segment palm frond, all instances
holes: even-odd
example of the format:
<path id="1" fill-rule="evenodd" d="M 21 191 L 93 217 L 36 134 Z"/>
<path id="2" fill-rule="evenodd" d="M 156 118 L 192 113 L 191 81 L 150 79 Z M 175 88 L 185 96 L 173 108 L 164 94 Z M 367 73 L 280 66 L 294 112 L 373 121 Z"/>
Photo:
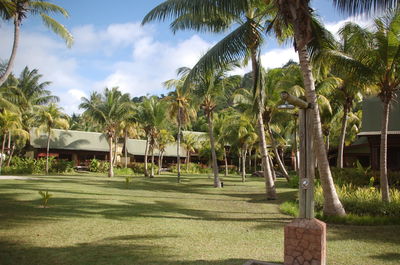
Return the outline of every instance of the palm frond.
<path id="1" fill-rule="evenodd" d="M 61 24 L 54 19 L 47 15 L 43 13 L 40 13 L 41 16 L 44 24 L 48 27 L 55 33 L 61 37 L 66 43 L 68 47 L 71 47 L 74 41 L 72 34 L 67 30 L 65 26 Z"/>

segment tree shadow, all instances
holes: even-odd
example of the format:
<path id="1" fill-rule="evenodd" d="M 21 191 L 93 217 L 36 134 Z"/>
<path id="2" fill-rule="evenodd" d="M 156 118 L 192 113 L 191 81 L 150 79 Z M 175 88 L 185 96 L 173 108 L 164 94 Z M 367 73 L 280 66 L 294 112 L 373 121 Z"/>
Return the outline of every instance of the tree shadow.
<path id="1" fill-rule="evenodd" d="M 377 255 L 376 255 L 369 256 L 375 259 L 377 259 L 383 261 L 400 261 L 400 251 L 397 253 L 385 253 Z"/>

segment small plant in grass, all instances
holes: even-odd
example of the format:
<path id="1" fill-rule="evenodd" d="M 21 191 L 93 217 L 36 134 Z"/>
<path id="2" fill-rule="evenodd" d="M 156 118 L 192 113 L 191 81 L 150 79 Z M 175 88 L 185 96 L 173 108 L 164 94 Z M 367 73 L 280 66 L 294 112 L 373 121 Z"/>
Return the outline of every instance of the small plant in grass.
<path id="1" fill-rule="evenodd" d="M 125 183 L 128 187 L 129 185 L 130 184 L 132 179 L 131 176 L 126 176 L 125 179 Z"/>
<path id="2" fill-rule="evenodd" d="M 45 191 L 40 191 L 38 192 L 42 198 L 42 206 L 43 208 L 47 208 L 48 203 L 49 199 L 54 195 L 51 194 L 47 191 L 43 192 Z"/>

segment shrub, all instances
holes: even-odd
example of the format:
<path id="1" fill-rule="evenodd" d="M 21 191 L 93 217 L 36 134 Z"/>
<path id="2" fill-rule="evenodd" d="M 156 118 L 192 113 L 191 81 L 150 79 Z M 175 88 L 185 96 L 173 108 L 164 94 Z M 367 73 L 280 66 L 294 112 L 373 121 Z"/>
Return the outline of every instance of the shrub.
<path id="1" fill-rule="evenodd" d="M 145 170 L 144 171 L 145 167 L 144 163 L 134 162 L 129 164 L 129 168 L 131 168 L 132 169 L 134 173 L 139 174 L 144 174 Z M 158 170 L 158 166 L 156 165 L 154 165 L 154 172 L 157 172 Z M 148 170 L 150 174 L 151 167 L 151 163 L 148 163 Z"/>
<path id="2" fill-rule="evenodd" d="M 374 179 L 374 185 L 379 185 L 379 179 L 380 173 L 377 171 L 372 171 L 367 168 L 363 168 L 359 166 L 360 167 L 354 168 L 345 168 L 341 169 L 332 167 L 331 169 L 333 176 L 334 182 L 339 185 L 343 185 L 350 184 L 361 187 L 364 186 L 369 186 L 371 177 L 375 178 Z M 395 187 L 400 188 L 400 172 L 388 171 L 388 179 L 390 187 Z"/>
<path id="3" fill-rule="evenodd" d="M 53 160 L 51 165 L 50 172 L 61 173 L 66 173 L 73 172 L 74 170 L 74 162 L 65 160 L 63 159 L 56 159 L 58 160 Z"/>
<path id="4" fill-rule="evenodd" d="M 211 173 L 212 171 L 212 169 L 206 166 L 206 165 L 194 163 L 189 163 L 189 169 L 187 170 L 186 164 L 181 164 L 181 172 L 192 174 L 200 174 Z M 172 172 L 175 173 L 177 173 L 177 165 L 175 164 L 170 167 Z"/>
<path id="5" fill-rule="evenodd" d="M 234 165 L 228 165 L 228 174 L 237 174 L 238 172 L 238 167 Z M 219 172 L 221 173 L 225 173 L 225 165 L 221 165 L 223 166 L 219 166 Z"/>
<path id="6" fill-rule="evenodd" d="M 134 171 L 130 168 L 115 168 L 114 170 L 114 174 L 117 175 L 122 176 L 129 175 L 133 175 L 134 173 Z"/>
<path id="7" fill-rule="evenodd" d="M 110 166 L 109 162 L 105 161 L 98 160 L 96 159 L 92 159 L 89 164 L 89 171 L 94 172 L 100 173 L 104 173 L 108 171 Z"/>
<path id="8" fill-rule="evenodd" d="M 299 186 L 299 177 L 297 173 L 298 172 L 292 171 L 288 172 L 288 173 L 290 177 L 289 182 L 288 180 L 288 185 L 292 188 L 298 188 Z"/>
<path id="9" fill-rule="evenodd" d="M 381 194 L 379 190 L 372 186 L 368 187 L 357 187 L 351 184 L 347 184 L 340 186 L 336 186 L 337 193 L 347 213 L 346 217 L 333 217 L 323 216 L 322 212 L 324 203 L 322 188 L 320 185 L 316 185 L 314 199 L 315 197 L 315 207 L 316 217 L 329 222 L 362 225 L 396 224 L 400 224 L 400 191 L 396 189 L 391 189 L 390 192 L 392 201 L 388 203 L 381 201 Z M 281 211 L 296 217 L 298 213 L 298 202 L 294 201 L 284 202 L 280 207 Z M 375 181 L 372 178 L 371 182 Z"/>

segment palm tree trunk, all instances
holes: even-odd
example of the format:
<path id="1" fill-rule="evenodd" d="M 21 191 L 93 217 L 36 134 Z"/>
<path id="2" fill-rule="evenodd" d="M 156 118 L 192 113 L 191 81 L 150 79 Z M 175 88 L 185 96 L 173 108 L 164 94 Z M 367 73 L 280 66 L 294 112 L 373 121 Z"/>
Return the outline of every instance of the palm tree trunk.
<path id="1" fill-rule="evenodd" d="M 48 132 L 47 142 L 46 151 L 46 174 L 48 174 L 49 170 L 49 152 L 50 140 L 51 128 Z"/>
<path id="2" fill-rule="evenodd" d="M 339 168 L 343 168 L 343 158 L 345 139 L 347 126 L 349 107 L 347 103 L 344 106 L 342 121 L 341 130 L 338 147 L 337 166 Z"/>
<path id="3" fill-rule="evenodd" d="M 113 137 L 111 136 L 109 136 L 109 168 L 108 177 L 110 178 L 114 176 L 113 167 Z"/>
<path id="4" fill-rule="evenodd" d="M 241 171 L 241 164 L 242 156 L 241 158 L 241 153 L 239 150 L 238 155 L 238 173 L 242 172 Z"/>
<path id="5" fill-rule="evenodd" d="M 7 166 L 10 166 L 11 161 L 13 156 L 13 154 L 15 150 L 15 144 L 13 144 L 11 150 L 10 155 L 9 153 L 9 158 L 7 162 Z"/>
<path id="6" fill-rule="evenodd" d="M 113 164 L 114 166 L 116 165 L 117 155 L 117 146 L 119 139 L 116 135 L 115 139 L 116 137 L 114 144 Z"/>
<path id="7" fill-rule="evenodd" d="M 269 200 L 276 199 L 276 191 L 274 181 L 273 181 L 271 169 L 268 160 L 268 151 L 265 136 L 265 129 L 263 120 L 263 116 L 264 108 L 262 100 L 261 95 L 258 95 L 257 98 L 258 110 L 257 117 L 259 138 L 260 140 L 259 145 L 260 143 L 260 151 L 262 159 L 263 173 L 265 179 L 266 189 L 266 198 Z M 258 74 L 260 65 L 257 59 L 257 49 L 251 49 L 251 58 L 253 75 L 254 89 L 256 89 L 260 80 L 256 80 L 260 78 Z"/>
<path id="8" fill-rule="evenodd" d="M 314 144 L 316 157 L 317 157 L 319 173 L 324 197 L 324 204 L 323 211 L 325 215 L 334 216 L 341 216 L 345 215 L 345 211 L 339 199 L 333 182 L 326 151 L 323 136 L 320 115 L 316 97 L 315 86 L 308 54 L 305 44 L 304 47 L 299 48 L 298 51 L 300 64 L 303 76 L 307 101 L 314 105 L 313 115 L 314 133 Z M 299 26 L 300 25 L 295 25 L 295 33 L 296 43 L 304 43 Z"/>
<path id="9" fill-rule="evenodd" d="M 254 161 L 254 172 L 258 171 L 257 170 L 257 151 L 255 148 Z"/>
<path id="10" fill-rule="evenodd" d="M 225 168 L 225 172 L 224 176 L 227 177 L 228 173 L 228 165 L 227 154 L 225 146 L 223 149 L 224 151 L 224 158 Z"/>
<path id="11" fill-rule="evenodd" d="M 249 151 L 249 168 L 248 166 L 249 171 L 251 171 L 252 165 L 252 159 L 251 161 L 252 153 L 252 148 L 250 148 Z"/>
<path id="12" fill-rule="evenodd" d="M 267 125 L 268 131 L 271 141 L 273 149 L 276 159 L 277 162 L 279 167 L 287 181 L 289 181 L 290 178 L 286 169 L 284 165 L 283 164 L 282 160 L 280 158 L 279 152 L 277 148 L 276 142 L 271 129 L 268 123 Z"/>
<path id="13" fill-rule="evenodd" d="M 212 113 L 208 113 L 207 116 L 208 125 L 209 129 L 209 134 L 211 147 L 212 159 L 212 165 L 214 176 L 214 187 L 221 188 L 221 185 L 218 174 L 218 168 L 216 152 L 215 145 L 215 141 L 213 131 Z"/>
<path id="14" fill-rule="evenodd" d="M 177 182 L 180 183 L 181 181 L 181 168 L 180 153 L 181 135 L 181 109 L 178 105 L 178 112 L 177 116 L 178 126 L 177 143 Z"/>
<path id="15" fill-rule="evenodd" d="M 276 172 L 274 168 L 273 162 L 271 156 L 269 156 L 269 162 L 271 169 L 273 180 L 276 181 Z"/>
<path id="16" fill-rule="evenodd" d="M 148 156 L 149 142 L 149 138 L 147 135 L 146 144 L 145 150 L 144 163 L 144 171 L 145 171 L 144 173 L 145 177 L 148 177 L 149 173 L 148 175 Z"/>
<path id="17" fill-rule="evenodd" d="M 2 147 L 0 157 L 0 174 L 1 172 L 1 171 L 3 163 L 4 152 L 6 139 L 6 134 L 3 135 Z"/>
<path id="18" fill-rule="evenodd" d="M 390 99 L 385 98 L 383 101 L 383 109 L 381 127 L 381 132 L 380 155 L 380 184 L 381 188 L 382 200 L 385 202 L 390 202 L 390 194 L 387 173 L 387 138 L 388 126 L 390 110 L 389 105 L 390 107 Z"/>
<path id="19" fill-rule="evenodd" d="M 297 141 L 297 114 L 295 118 L 294 136 L 293 146 L 294 150 L 294 169 L 299 175 L 299 155 Z"/>
<path id="20" fill-rule="evenodd" d="M 151 149 L 151 173 L 150 178 L 154 178 L 154 145 Z"/>
<path id="21" fill-rule="evenodd" d="M 245 146 L 242 151 L 243 155 L 242 156 L 242 182 L 245 182 L 246 180 L 246 160 L 247 150 Z"/>
<path id="22" fill-rule="evenodd" d="M 124 150 L 125 162 L 125 168 L 129 167 L 128 166 L 128 160 L 127 149 L 127 145 L 128 135 L 126 131 L 125 133 L 125 146 Z"/>
<path id="23" fill-rule="evenodd" d="M 12 71 L 15 60 L 16 55 L 19 44 L 20 34 L 20 26 L 19 17 L 17 13 L 14 18 L 14 38 L 12 50 L 6 69 L 3 75 L 1 76 L 0 77 L 0 86 L 5 82 Z"/>
<path id="24" fill-rule="evenodd" d="M 186 166 L 186 171 L 188 174 L 189 170 L 190 156 L 190 151 L 187 151 Z"/>
<path id="25" fill-rule="evenodd" d="M 162 153 L 164 153 L 160 151 L 159 157 L 158 160 L 158 171 L 157 175 L 161 175 L 162 163 Z"/>

